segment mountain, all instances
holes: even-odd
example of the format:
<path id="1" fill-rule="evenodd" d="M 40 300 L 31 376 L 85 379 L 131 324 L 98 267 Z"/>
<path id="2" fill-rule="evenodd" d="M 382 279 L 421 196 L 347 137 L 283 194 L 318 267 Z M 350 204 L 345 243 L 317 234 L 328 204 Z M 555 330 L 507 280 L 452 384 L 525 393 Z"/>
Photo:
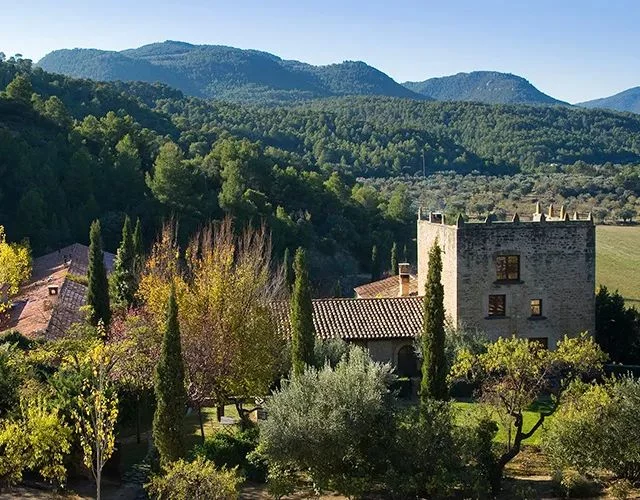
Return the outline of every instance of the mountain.
<path id="1" fill-rule="evenodd" d="M 191 96 L 246 102 L 293 102 L 325 97 L 352 95 L 377 95 L 418 99 L 426 98 L 404 87 L 380 71 L 362 62 L 352 61 L 324 66 L 315 66 L 297 61 L 284 60 L 272 54 L 255 50 L 245 50 L 226 46 L 206 45 L 193 45 L 185 42 L 167 41 L 118 52 L 92 49 L 65 49 L 52 52 L 39 61 L 38 65 L 45 70 L 70 76 L 101 81 L 129 81 L 160 82 L 176 88 Z"/>
<path id="2" fill-rule="evenodd" d="M 488 71 L 477 71 L 469 73 L 459 73 L 455 75 L 428 79 L 421 82 L 406 82 L 402 85 L 415 92 L 440 101 L 472 101 L 493 104 L 516 104 L 547 105 L 566 104 L 547 95 L 538 90 L 524 78 L 512 74 Z"/>
<path id="3" fill-rule="evenodd" d="M 578 106 L 589 108 L 602 108 L 626 112 L 640 113 L 640 87 L 634 87 L 609 97 L 602 98 L 576 104 Z"/>

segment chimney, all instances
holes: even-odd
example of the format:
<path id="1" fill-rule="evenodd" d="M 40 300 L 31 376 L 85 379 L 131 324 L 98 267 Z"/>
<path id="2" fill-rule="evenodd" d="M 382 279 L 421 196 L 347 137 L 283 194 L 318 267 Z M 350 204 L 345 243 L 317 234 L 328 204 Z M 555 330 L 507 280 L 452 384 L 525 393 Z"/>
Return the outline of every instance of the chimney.
<path id="1" fill-rule="evenodd" d="M 59 286 L 57 285 L 49 285 L 48 288 L 48 292 L 49 296 L 54 296 L 59 294 Z"/>
<path id="2" fill-rule="evenodd" d="M 398 296 L 403 297 L 409 296 L 410 292 L 410 263 L 398 263 L 399 287 L 399 292 Z"/>

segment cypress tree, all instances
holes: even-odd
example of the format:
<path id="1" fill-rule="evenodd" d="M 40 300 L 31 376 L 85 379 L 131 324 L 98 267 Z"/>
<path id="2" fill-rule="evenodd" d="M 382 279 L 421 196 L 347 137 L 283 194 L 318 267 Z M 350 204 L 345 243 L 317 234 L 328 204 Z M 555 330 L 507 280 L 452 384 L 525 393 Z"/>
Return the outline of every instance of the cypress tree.
<path id="1" fill-rule="evenodd" d="M 112 281 L 115 299 L 119 303 L 129 306 L 133 303 L 136 291 L 135 268 L 135 264 L 136 258 L 134 246 L 134 241 L 131 229 L 131 221 L 126 215 L 122 231 L 122 239 L 118 249 L 114 264 L 114 271 L 112 275 Z"/>
<path id="2" fill-rule="evenodd" d="M 306 365 L 312 365 L 314 361 L 315 330 L 313 324 L 311 296 L 305 250 L 299 247 L 295 253 L 294 262 L 295 281 L 291 301 L 290 318 L 292 338 L 292 368 L 295 376 L 303 373 Z"/>
<path id="3" fill-rule="evenodd" d="M 294 275 L 291 260 L 289 248 L 285 248 L 283 261 L 284 273 L 284 280 L 288 290 L 290 291 L 292 286 L 294 282 Z"/>
<path id="4" fill-rule="evenodd" d="M 133 248 L 134 254 L 136 259 L 142 259 L 144 255 L 144 249 L 142 237 L 141 223 L 140 218 L 137 218 L 135 227 L 132 239 L 133 239 Z"/>
<path id="5" fill-rule="evenodd" d="M 391 274 L 393 275 L 397 275 L 399 271 L 398 268 L 398 251 L 396 242 L 394 242 L 391 249 Z"/>
<path id="6" fill-rule="evenodd" d="M 409 262 L 408 255 L 408 251 L 406 243 L 403 248 L 403 262 L 407 263 Z"/>
<path id="7" fill-rule="evenodd" d="M 88 260 L 88 278 L 87 303 L 91 308 L 90 323 L 96 327 L 101 320 L 106 328 L 109 325 L 111 317 L 109 294 L 109 288 L 102 247 L 100 222 L 96 220 L 91 224 L 90 233 L 90 242 Z"/>
<path id="8" fill-rule="evenodd" d="M 380 262 L 378 254 L 378 250 L 377 245 L 372 246 L 371 263 L 371 280 L 374 281 L 379 280 L 381 272 L 380 271 Z"/>
<path id="9" fill-rule="evenodd" d="M 444 289 L 441 282 L 442 266 L 441 248 L 436 240 L 429 253 L 428 271 L 424 301 L 424 320 L 422 336 L 422 348 L 423 356 L 421 390 L 420 395 L 423 402 L 429 399 L 448 400 L 448 390 L 446 382 L 447 372 L 447 364 L 445 356 L 445 335 L 444 322 L 445 318 L 444 303 Z"/>
<path id="10" fill-rule="evenodd" d="M 187 398 L 184 382 L 184 369 L 182 357 L 176 295 L 174 286 L 172 286 L 167 308 L 167 319 L 163 337 L 161 355 L 155 370 L 154 387 L 157 404 L 153 420 L 153 437 L 160 456 L 160 460 L 163 465 L 174 461 L 184 456 L 186 450 L 184 440 L 184 421 Z"/>

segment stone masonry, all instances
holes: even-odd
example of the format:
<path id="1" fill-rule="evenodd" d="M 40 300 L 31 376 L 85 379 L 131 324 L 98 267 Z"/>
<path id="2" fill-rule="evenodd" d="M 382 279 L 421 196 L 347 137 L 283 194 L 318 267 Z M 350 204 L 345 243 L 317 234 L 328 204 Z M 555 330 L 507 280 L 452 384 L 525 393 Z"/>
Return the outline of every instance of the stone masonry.
<path id="1" fill-rule="evenodd" d="M 442 214 L 418 214 L 418 289 L 421 296 L 424 292 L 428 266 L 428 252 L 437 238 L 442 249 L 444 298 L 446 313 L 455 326 L 478 329 L 486 333 L 490 340 L 513 335 L 539 340 L 552 349 L 565 334 L 574 335 L 584 331 L 593 333 L 595 324 L 595 228 L 591 216 L 580 218 L 575 213 L 572 219 L 561 209 L 557 215 L 551 206 L 547 215 L 542 214 L 538 205 L 530 221 L 524 221 L 516 214 L 511 222 L 498 222 L 489 218 L 484 222 L 465 222 L 460 217 L 455 225 L 446 225 Z"/>

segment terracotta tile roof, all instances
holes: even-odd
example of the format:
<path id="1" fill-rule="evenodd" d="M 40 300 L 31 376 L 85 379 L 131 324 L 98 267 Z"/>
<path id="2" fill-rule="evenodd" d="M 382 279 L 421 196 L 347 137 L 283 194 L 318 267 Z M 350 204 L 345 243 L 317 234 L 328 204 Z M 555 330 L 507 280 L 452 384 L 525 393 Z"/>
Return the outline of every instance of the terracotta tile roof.
<path id="1" fill-rule="evenodd" d="M 354 289 L 358 298 L 374 298 L 395 297 L 399 297 L 399 276 L 392 276 L 380 280 L 359 286 Z M 418 283 L 416 275 L 410 275 L 409 290 L 409 295 L 414 296 L 418 295 Z"/>
<path id="2" fill-rule="evenodd" d="M 340 338 L 347 340 L 370 339 L 409 338 L 416 336 L 422 328 L 423 316 L 423 299 L 419 297 L 395 297 L 391 298 L 343 299 L 316 299 L 312 301 L 314 326 L 318 337 L 325 339 Z M 275 308 L 278 324 L 285 336 L 290 335 L 289 310 L 289 303 L 281 302 Z"/>
<path id="3" fill-rule="evenodd" d="M 22 287 L 18 295 L 11 300 L 14 304 L 7 319 L 0 323 L 0 332 L 15 329 L 25 335 L 33 337 L 44 336 L 59 336 L 74 322 L 80 320 L 79 307 L 85 304 L 86 286 L 67 279 L 67 274 L 86 275 L 88 264 L 88 247 L 77 243 L 34 259 L 32 276 L 29 282 Z M 109 272 L 113 267 L 114 254 L 105 252 L 104 256 L 105 266 Z M 58 286 L 58 295 L 50 295 L 49 290 L 51 286 Z"/>

